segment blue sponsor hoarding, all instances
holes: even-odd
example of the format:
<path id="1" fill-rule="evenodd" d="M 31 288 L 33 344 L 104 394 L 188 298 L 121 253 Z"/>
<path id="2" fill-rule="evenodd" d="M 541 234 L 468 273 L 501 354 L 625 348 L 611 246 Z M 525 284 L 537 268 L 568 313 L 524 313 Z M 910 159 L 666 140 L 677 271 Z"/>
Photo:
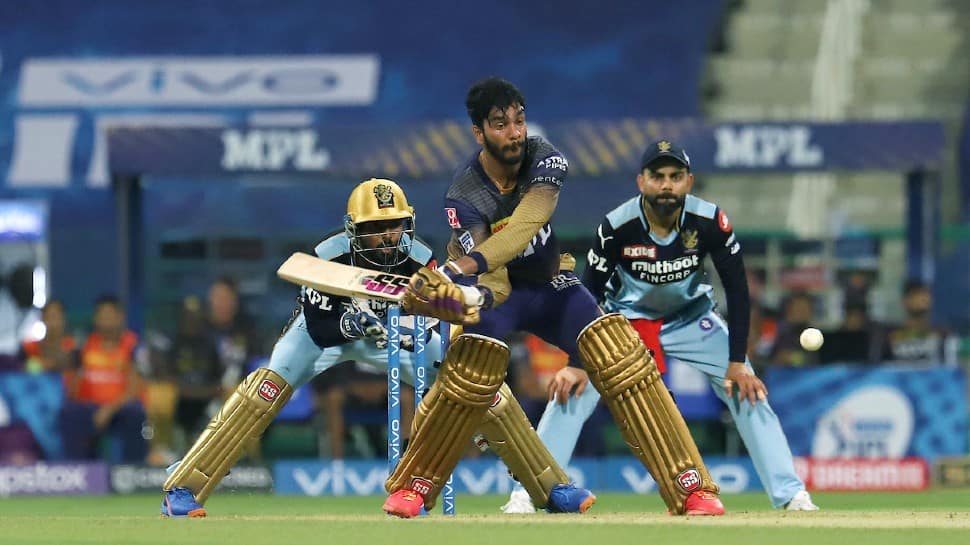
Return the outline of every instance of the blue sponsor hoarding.
<path id="1" fill-rule="evenodd" d="M 235 176 L 252 173 L 329 175 L 361 178 L 374 175 L 419 178 L 448 176 L 462 159 L 469 157 L 479 148 L 464 123 L 457 121 L 428 122 L 417 126 L 377 125 L 288 127 L 118 128 L 108 131 L 109 168 L 113 172 L 167 176 Z M 915 122 L 731 124 L 707 125 L 690 119 L 659 121 L 642 119 L 590 122 L 562 122 L 544 127 L 545 136 L 562 150 L 569 161 L 571 177 L 632 176 L 639 170 L 639 159 L 646 142 L 665 139 L 677 142 L 689 152 L 694 171 L 804 171 L 869 169 L 902 171 L 940 165 L 945 137 L 941 123 Z"/>
<path id="2" fill-rule="evenodd" d="M 275 493 L 285 495 L 336 496 L 380 495 L 385 493 L 383 485 L 387 475 L 387 464 L 382 460 L 349 460 L 345 461 L 315 460 L 288 460 L 275 463 L 273 476 Z M 584 458 L 573 460 L 566 471 L 576 484 L 600 492 L 618 492 L 648 494 L 657 493 L 656 483 L 635 457 L 609 457 L 600 459 Z M 514 484 L 504 464 L 496 458 L 490 457 L 461 460 L 454 473 L 454 483 L 458 494 L 482 495 L 487 494 L 509 494 Z M 749 458 L 706 457 L 705 461 L 712 476 L 725 493 L 747 492 L 761 490 L 760 482 Z"/>
<path id="3" fill-rule="evenodd" d="M 932 460 L 938 457 L 965 455 L 967 446 L 967 405 L 965 372 L 960 368 L 822 366 L 814 368 L 771 368 L 764 378 L 771 395 L 772 405 L 784 428 L 793 454 L 818 458 L 898 458 L 916 456 Z"/>

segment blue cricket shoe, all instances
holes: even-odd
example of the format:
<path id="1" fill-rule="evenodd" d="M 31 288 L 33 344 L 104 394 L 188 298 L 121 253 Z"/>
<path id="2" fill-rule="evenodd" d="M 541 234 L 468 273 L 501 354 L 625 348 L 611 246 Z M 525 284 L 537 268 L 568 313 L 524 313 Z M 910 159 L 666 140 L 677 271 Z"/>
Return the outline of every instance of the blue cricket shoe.
<path id="1" fill-rule="evenodd" d="M 550 490 L 549 500 L 546 509 L 549 513 L 584 513 L 596 502 L 596 496 L 590 491 L 584 488 L 580 488 L 571 483 L 557 485 Z"/>
<path id="2" fill-rule="evenodd" d="M 202 518 L 206 517 L 206 512 L 203 506 L 195 500 L 193 493 L 188 488 L 176 487 L 171 490 L 166 492 L 161 505 L 161 515 L 165 517 L 182 518 L 186 517 L 193 518 Z"/>

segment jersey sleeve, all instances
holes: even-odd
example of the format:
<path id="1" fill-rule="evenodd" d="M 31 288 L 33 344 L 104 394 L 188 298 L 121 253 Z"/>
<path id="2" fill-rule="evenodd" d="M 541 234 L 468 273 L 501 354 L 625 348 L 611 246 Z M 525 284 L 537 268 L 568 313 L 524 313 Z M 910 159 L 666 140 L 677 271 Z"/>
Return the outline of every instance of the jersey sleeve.
<path id="1" fill-rule="evenodd" d="M 446 197 L 444 210 L 448 224 L 452 231 L 447 250 L 449 259 L 456 259 L 469 253 L 478 245 L 485 241 L 490 235 L 488 223 L 475 208 L 461 200 Z"/>
<path id="2" fill-rule="evenodd" d="M 604 219 L 597 228 L 587 255 L 587 265 L 582 278 L 583 283 L 599 302 L 604 300 L 606 285 L 613 273 L 617 264 L 618 254 L 615 233 L 609 219 Z"/>
<path id="3" fill-rule="evenodd" d="M 711 236 L 711 258 L 725 291 L 728 319 L 730 362 L 745 362 L 750 321 L 750 302 L 746 274 L 742 256 L 741 248 L 728 218 L 724 211 L 717 208 L 713 225 L 710 230 Z"/>
<path id="4" fill-rule="evenodd" d="M 568 163 L 564 156 L 557 150 L 552 148 L 551 152 L 539 158 L 531 167 L 529 172 L 528 181 L 528 186 L 539 185 L 550 185 L 558 188 L 562 188 L 568 173 Z"/>

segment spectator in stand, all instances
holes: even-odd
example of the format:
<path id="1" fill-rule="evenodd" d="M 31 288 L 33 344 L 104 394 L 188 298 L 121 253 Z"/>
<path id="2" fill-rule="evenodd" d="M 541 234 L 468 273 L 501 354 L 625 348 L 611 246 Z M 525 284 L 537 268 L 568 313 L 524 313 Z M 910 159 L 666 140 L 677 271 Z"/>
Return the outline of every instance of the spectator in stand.
<path id="1" fill-rule="evenodd" d="M 207 422 L 210 416 L 207 411 L 209 404 L 215 400 L 221 403 L 223 392 L 221 382 L 222 373 L 216 337 L 210 333 L 205 314 L 198 298 L 192 296 L 185 298 L 177 326 L 177 330 L 169 352 L 169 360 L 178 392 L 175 413 L 175 421 L 180 430 L 190 437 L 198 434 Z"/>
<path id="2" fill-rule="evenodd" d="M 47 302 L 42 311 L 42 321 L 45 327 L 45 333 L 43 339 L 24 342 L 22 346 L 23 355 L 28 372 L 55 372 L 64 374 L 66 386 L 70 383 L 70 379 L 78 365 L 78 348 L 75 338 L 67 333 L 66 319 L 63 304 L 58 299 L 52 299 Z"/>
<path id="3" fill-rule="evenodd" d="M 66 458 L 71 459 L 93 459 L 97 457 L 100 439 L 106 435 L 112 441 L 108 459 L 113 462 L 144 463 L 147 452 L 147 444 L 142 432 L 145 422 L 145 412 L 139 398 L 142 382 L 135 367 L 134 356 L 137 343 L 137 334 L 125 328 L 125 313 L 119 300 L 113 296 L 103 296 L 95 304 L 93 332 L 87 338 L 81 351 L 80 364 L 68 388 L 68 399 L 62 409 L 60 422 Z"/>
<path id="4" fill-rule="evenodd" d="M 873 321 L 868 312 L 868 306 L 863 298 L 845 297 L 843 323 L 839 328 L 825 333 L 824 338 L 824 343 L 818 353 L 819 363 L 875 364 L 879 362 L 881 358 L 882 336 L 879 325 Z"/>
<path id="5" fill-rule="evenodd" d="M 799 338 L 802 331 L 812 325 L 814 317 L 814 302 L 812 296 L 805 292 L 792 292 L 783 305 L 782 319 L 778 327 L 778 335 L 771 353 L 770 361 L 772 365 L 790 366 L 794 367 L 818 364 L 817 353 L 805 351 L 800 345 Z"/>
<path id="6" fill-rule="evenodd" d="M 768 307 L 765 303 L 763 273 L 759 273 L 749 269 L 747 275 L 749 289 L 750 307 L 750 325 L 748 339 L 748 356 L 755 370 L 759 372 L 771 363 L 770 356 L 778 335 L 778 321 L 775 310 Z"/>
<path id="7" fill-rule="evenodd" d="M 904 321 L 898 326 L 891 329 L 888 334 L 885 350 L 887 359 L 895 363 L 915 363 L 954 366 L 958 364 L 959 339 L 942 328 L 931 324 L 932 296 L 930 287 L 924 282 L 912 280 L 904 284 L 903 293 Z"/>
<path id="8" fill-rule="evenodd" d="M 223 394 L 228 395 L 233 391 L 246 372 L 246 365 L 251 358 L 261 353 L 261 344 L 256 332 L 254 321 L 241 310 L 237 282 L 230 277 L 224 276 L 217 279 L 211 286 L 208 293 L 208 319 L 209 333 L 215 345 L 220 367 Z M 216 405 L 221 405 L 221 398 Z"/>

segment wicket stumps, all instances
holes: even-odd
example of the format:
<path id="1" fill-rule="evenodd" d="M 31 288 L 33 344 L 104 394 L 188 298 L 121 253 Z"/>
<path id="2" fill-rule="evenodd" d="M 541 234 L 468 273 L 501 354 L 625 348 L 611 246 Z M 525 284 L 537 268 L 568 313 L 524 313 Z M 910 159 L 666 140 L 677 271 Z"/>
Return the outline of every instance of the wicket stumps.
<path id="1" fill-rule="evenodd" d="M 388 442 L 388 472 L 392 472 L 400 460 L 401 450 L 401 375 L 400 358 L 401 354 L 400 307 L 396 305 L 389 305 L 387 316 L 388 344 L 388 364 L 387 368 L 388 384 Z M 415 412 L 429 386 L 427 382 L 428 370 L 426 358 L 426 316 L 414 316 L 413 329 L 413 348 Z M 455 494 L 452 477 L 450 475 L 441 493 L 443 514 L 455 515 Z M 450 324 L 440 322 L 441 355 L 443 359 L 450 342 Z"/>

